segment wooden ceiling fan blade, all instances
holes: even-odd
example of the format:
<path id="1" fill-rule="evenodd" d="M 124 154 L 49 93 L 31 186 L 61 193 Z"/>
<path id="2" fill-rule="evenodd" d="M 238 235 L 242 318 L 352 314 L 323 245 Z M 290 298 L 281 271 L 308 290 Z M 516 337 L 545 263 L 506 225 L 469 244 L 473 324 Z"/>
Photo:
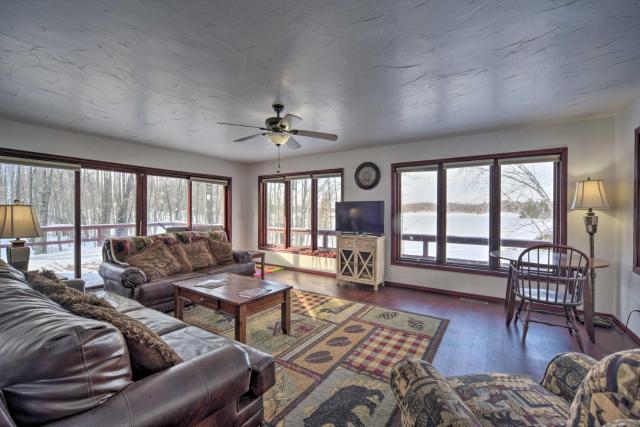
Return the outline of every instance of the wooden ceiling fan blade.
<path id="1" fill-rule="evenodd" d="M 259 136 L 266 135 L 266 133 L 258 133 L 260 134 L 256 134 L 241 138 L 231 141 L 233 142 L 241 142 L 249 140 Z"/>
<path id="2" fill-rule="evenodd" d="M 334 141 L 338 140 L 338 136 L 334 134 L 303 130 L 293 129 L 288 131 L 290 134 L 307 137 L 320 139 Z"/>
<path id="3" fill-rule="evenodd" d="M 300 143 L 292 137 L 289 137 L 288 142 L 285 144 L 291 149 L 298 149 L 302 147 Z"/>
<path id="4" fill-rule="evenodd" d="M 253 128 L 263 130 L 267 130 L 267 129 L 263 127 L 253 126 L 240 124 L 221 122 L 217 122 L 217 124 L 226 125 L 236 126 L 249 128 Z"/>

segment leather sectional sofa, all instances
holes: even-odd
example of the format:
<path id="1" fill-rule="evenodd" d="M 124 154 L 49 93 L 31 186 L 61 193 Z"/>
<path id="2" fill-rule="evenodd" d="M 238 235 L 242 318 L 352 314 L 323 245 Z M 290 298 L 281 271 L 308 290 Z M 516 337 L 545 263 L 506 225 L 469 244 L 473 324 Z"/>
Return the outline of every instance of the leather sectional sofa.
<path id="1" fill-rule="evenodd" d="M 247 251 L 233 251 L 233 263 L 212 266 L 185 273 L 180 273 L 154 280 L 149 280 L 144 273 L 138 268 L 128 265 L 126 261 L 127 256 L 134 252 L 139 251 L 152 242 L 157 241 L 170 245 L 177 241 L 183 241 L 195 238 L 212 238 L 217 240 L 228 241 L 225 231 L 187 231 L 157 235 L 114 238 L 105 240 L 102 251 L 103 255 L 103 261 L 99 269 L 99 273 L 103 279 L 105 289 L 113 293 L 137 300 L 144 306 L 167 312 L 173 308 L 173 282 L 198 276 L 222 273 L 231 273 L 253 277 L 255 273 L 255 264 Z"/>
<path id="2" fill-rule="evenodd" d="M 172 317 L 145 307 L 135 301 L 104 291 L 98 294 L 106 299 L 117 310 L 143 323 L 162 337 L 183 359 L 182 363 L 139 380 L 133 380 L 127 347 L 121 333 L 111 324 L 79 317 L 67 311 L 26 284 L 23 274 L 0 261 L 0 426 L 32 425 L 81 426 L 206 426 L 257 426 L 263 422 L 263 395 L 275 382 L 274 358 L 255 349 L 187 324 Z"/>

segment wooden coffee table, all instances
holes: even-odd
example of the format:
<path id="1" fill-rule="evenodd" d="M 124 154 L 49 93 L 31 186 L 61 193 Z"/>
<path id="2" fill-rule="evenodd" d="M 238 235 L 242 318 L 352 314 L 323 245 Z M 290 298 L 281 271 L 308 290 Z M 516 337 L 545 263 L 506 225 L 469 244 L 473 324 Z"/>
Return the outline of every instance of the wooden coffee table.
<path id="1" fill-rule="evenodd" d="M 227 273 L 200 277 L 174 283 L 174 314 L 176 318 L 183 319 L 183 308 L 184 300 L 235 316 L 235 340 L 246 344 L 246 336 L 247 316 L 278 305 L 281 305 L 281 321 L 283 333 L 288 334 L 290 330 L 291 317 L 290 312 L 290 286 L 254 278 Z M 259 291 L 256 290 L 263 290 L 261 294 L 245 294 Z M 201 286 L 206 283 L 210 286 L 218 286 L 211 288 Z"/>

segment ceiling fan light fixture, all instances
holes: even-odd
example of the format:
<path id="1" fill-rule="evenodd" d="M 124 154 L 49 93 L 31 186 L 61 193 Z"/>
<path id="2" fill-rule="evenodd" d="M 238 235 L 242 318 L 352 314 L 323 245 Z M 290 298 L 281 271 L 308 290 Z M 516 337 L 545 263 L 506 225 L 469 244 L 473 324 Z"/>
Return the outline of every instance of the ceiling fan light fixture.
<path id="1" fill-rule="evenodd" d="M 276 145 L 279 146 L 286 144 L 288 141 L 290 136 L 288 134 L 282 133 L 272 132 L 267 135 L 271 142 Z"/>

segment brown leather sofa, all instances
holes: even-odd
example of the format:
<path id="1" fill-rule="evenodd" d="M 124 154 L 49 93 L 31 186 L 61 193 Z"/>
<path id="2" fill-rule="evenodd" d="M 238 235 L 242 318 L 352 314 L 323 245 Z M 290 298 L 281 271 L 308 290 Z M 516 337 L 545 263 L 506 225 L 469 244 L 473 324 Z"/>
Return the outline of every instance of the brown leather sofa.
<path id="1" fill-rule="evenodd" d="M 274 358 L 257 350 L 226 338 L 186 324 L 174 318 L 143 306 L 135 301 L 103 291 L 100 295 L 119 311 L 142 322 L 161 336 L 184 359 L 181 364 L 133 382 L 127 347 L 120 332 L 110 324 L 75 316 L 28 286 L 20 272 L 0 261 L 0 426 L 33 425 L 106 427 L 111 426 L 259 426 L 264 418 L 262 395 L 275 384 Z"/>
<path id="2" fill-rule="evenodd" d="M 225 265 L 216 265 L 186 273 L 180 273 L 159 279 L 150 281 L 141 270 L 126 263 L 126 255 L 119 255 L 123 250 L 118 251 L 115 246 L 124 244 L 134 247 L 144 244 L 144 239 L 152 239 L 164 242 L 175 239 L 177 235 L 184 236 L 207 232 L 187 231 L 186 232 L 174 233 L 141 237 L 137 236 L 121 238 L 106 239 L 103 245 L 103 261 L 99 269 L 99 273 L 103 279 L 106 290 L 138 301 L 145 306 L 163 311 L 167 311 L 173 309 L 173 288 L 172 283 L 197 276 L 221 273 L 232 273 L 251 277 L 256 273 L 255 265 L 250 254 L 245 251 L 233 251 L 234 263 Z M 226 241 L 226 234 L 222 231 L 213 231 L 220 240 Z"/>

